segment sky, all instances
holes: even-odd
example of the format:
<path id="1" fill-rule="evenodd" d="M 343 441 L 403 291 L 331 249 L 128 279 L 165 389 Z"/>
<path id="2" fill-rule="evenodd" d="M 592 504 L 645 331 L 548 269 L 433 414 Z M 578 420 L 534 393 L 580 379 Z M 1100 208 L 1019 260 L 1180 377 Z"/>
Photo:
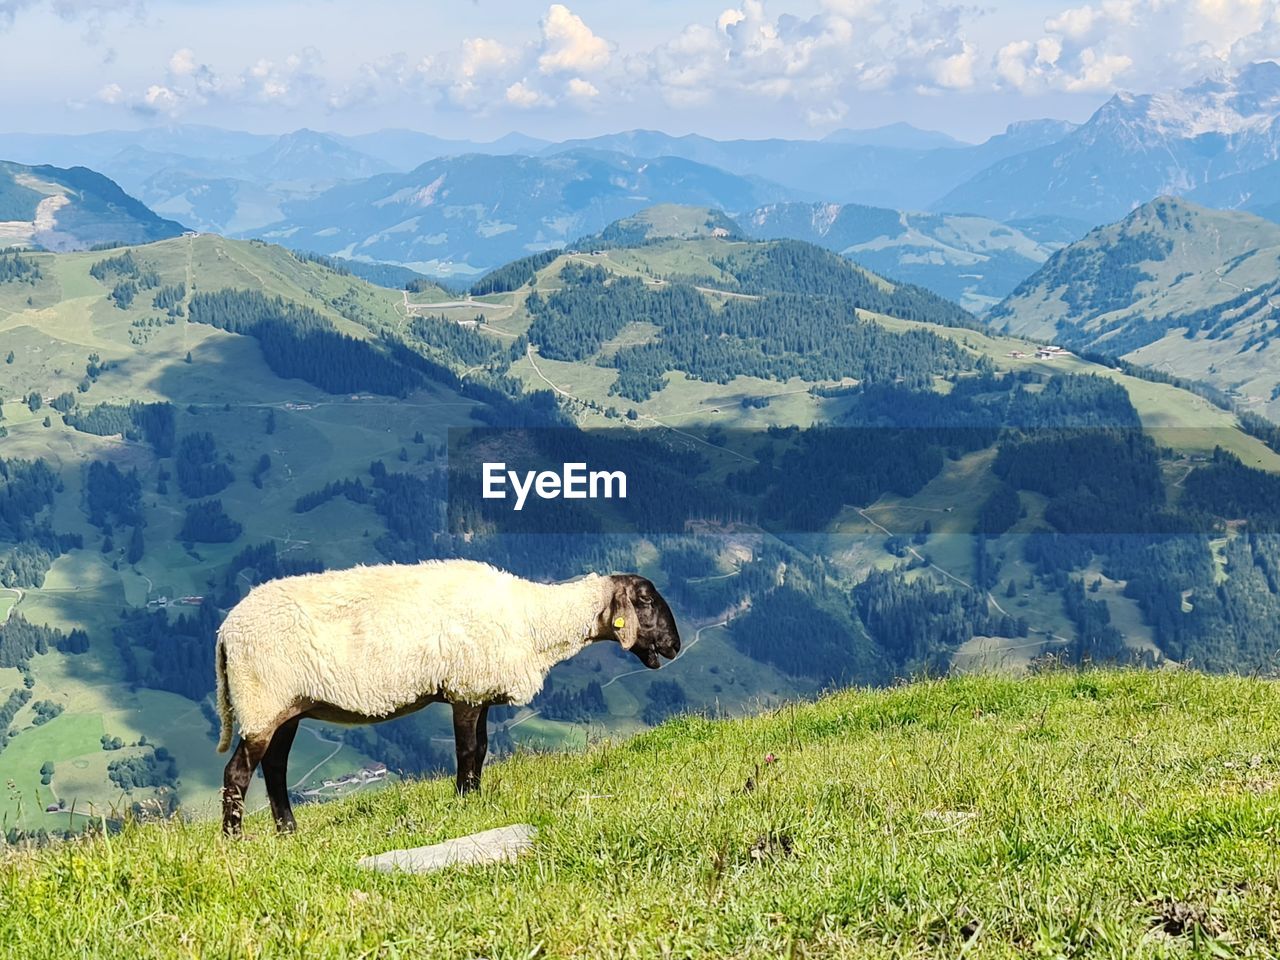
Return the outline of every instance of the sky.
<path id="1" fill-rule="evenodd" d="M 718 137 L 819 137 L 839 128 L 867 128 L 900 121 L 977 142 L 1017 120 L 1044 117 L 1082 121 L 1117 89 L 1152 93 L 1280 54 L 1280 0 L 1098 0 L 1074 5 L 1057 0 L 952 3 L 947 0 L 569 0 L 565 3 L 475 0 L 0 0 L 0 58 L 7 80 L 0 95 L 2 129 L 59 133 L 192 122 L 269 133 L 305 127 L 354 134 L 393 126 L 483 141 L 513 131 L 554 140 L 642 127 Z"/>

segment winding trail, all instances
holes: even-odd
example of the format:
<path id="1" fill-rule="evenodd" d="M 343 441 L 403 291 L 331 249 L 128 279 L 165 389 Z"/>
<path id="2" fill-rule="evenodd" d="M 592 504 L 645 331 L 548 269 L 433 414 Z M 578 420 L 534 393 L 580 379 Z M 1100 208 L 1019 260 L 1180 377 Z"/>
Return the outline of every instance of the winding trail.
<path id="1" fill-rule="evenodd" d="M 6 613 L 4 618 L 0 621 L 0 625 L 5 624 L 21 602 L 24 596 L 24 591 L 20 588 L 12 587 L 14 588 L 0 588 L 0 593 L 10 593 L 14 595 L 14 600 L 13 604 Z"/>
<path id="2" fill-rule="evenodd" d="M 931 569 L 935 570 L 966 588 L 971 590 L 976 589 L 971 584 L 934 563 L 921 554 L 913 546 L 908 545 L 907 550 L 911 555 L 921 562 L 926 564 Z M 856 512 L 866 521 L 888 536 L 896 536 L 892 532 L 869 516 L 864 508 L 857 508 Z M 994 603 L 994 599 L 988 594 L 989 599 Z M 1000 609 L 998 603 L 995 608 Z"/>
<path id="3" fill-rule="evenodd" d="M 1232 288 L 1244 292 L 1252 292 L 1254 288 L 1240 285 L 1225 279 L 1224 274 L 1225 267 L 1219 267 L 1214 269 L 1219 282 Z M 1280 298 L 1268 295 L 1265 299 L 1268 306 L 1273 310 L 1280 309 Z"/>
<path id="4" fill-rule="evenodd" d="M 933 569 L 968 589 L 975 589 L 971 584 L 927 559 L 912 546 L 908 545 L 907 549 L 910 554 Z M 1007 647 L 1006 650 L 1024 649 L 1034 646 L 1044 646 L 1047 642 L 1070 643 L 1072 638 L 1062 637 L 1043 628 L 1038 628 L 1044 639 Z M 896 536 L 892 532 L 869 516 L 864 509 L 858 508 L 856 512 L 871 525 L 888 536 Z M 991 591 L 986 591 L 986 597 L 989 605 L 1003 616 L 1012 616 L 1002 607 Z"/>

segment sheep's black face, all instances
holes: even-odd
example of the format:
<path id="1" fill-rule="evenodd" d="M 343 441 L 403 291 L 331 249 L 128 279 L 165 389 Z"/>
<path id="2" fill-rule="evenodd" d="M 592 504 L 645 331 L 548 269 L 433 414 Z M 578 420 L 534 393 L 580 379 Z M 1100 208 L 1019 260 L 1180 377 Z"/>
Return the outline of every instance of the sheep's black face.
<path id="1" fill-rule="evenodd" d="M 628 574 L 614 576 L 615 591 L 610 614 L 610 628 L 618 640 L 649 668 L 656 669 L 661 666 L 661 658 L 674 659 L 680 651 L 681 643 L 675 618 L 668 604 L 651 581 L 641 576 Z"/>

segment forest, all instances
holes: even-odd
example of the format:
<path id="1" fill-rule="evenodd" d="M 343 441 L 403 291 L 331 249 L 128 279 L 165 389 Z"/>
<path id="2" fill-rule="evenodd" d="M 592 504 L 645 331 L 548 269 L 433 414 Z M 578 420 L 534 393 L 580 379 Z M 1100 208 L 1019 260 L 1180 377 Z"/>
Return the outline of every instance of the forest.
<path id="1" fill-rule="evenodd" d="M 190 301 L 189 319 L 257 339 L 269 368 L 281 378 L 299 378 L 331 394 L 364 391 L 402 397 L 421 383 L 419 375 L 391 357 L 375 343 L 343 334 L 326 318 L 310 308 L 250 290 L 226 290 L 196 293 Z"/>
<path id="2" fill-rule="evenodd" d="M 918 286 L 883 281 L 835 253 L 800 240 L 778 240 L 763 244 L 751 244 L 741 251 L 711 261 L 720 269 L 735 278 L 735 282 L 726 288 L 740 293 L 757 295 L 778 294 L 832 300 L 845 306 L 911 320 L 978 329 L 983 327 L 973 316 L 953 302 Z M 712 280 L 711 286 L 723 286 Z"/>
<path id="3" fill-rule="evenodd" d="M 590 357 L 631 322 L 651 323 L 662 329 L 659 342 L 623 348 L 600 363 L 618 368 L 619 376 L 612 392 L 640 402 L 665 385 L 665 374 L 678 369 L 697 379 L 726 384 L 738 375 L 780 380 L 796 376 L 812 381 L 852 379 L 874 383 L 903 383 L 910 387 L 927 387 L 935 377 L 973 368 L 970 356 L 952 343 L 926 331 L 891 333 L 879 325 L 857 318 L 854 302 L 780 294 L 755 300 L 733 298 L 717 308 L 694 287 L 674 282 L 655 288 L 637 278 L 613 276 L 601 267 L 569 263 L 561 271 L 562 288 L 547 296 L 531 294 L 525 304 L 534 319 L 527 334 L 545 357 L 576 362 Z"/>
<path id="4" fill-rule="evenodd" d="M 130 441 L 145 440 L 159 457 L 171 456 L 176 432 L 175 410 L 169 402 L 147 403 L 132 401 L 126 405 L 103 403 L 87 409 L 77 406 L 64 413 L 64 422 L 78 431 L 99 436 L 119 435 Z"/>

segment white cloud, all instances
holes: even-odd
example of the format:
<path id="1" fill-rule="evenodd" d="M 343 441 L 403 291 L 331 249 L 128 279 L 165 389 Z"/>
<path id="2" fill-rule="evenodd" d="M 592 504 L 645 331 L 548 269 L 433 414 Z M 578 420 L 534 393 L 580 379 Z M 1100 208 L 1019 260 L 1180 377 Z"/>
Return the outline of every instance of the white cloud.
<path id="1" fill-rule="evenodd" d="M 1065 36 L 1077 40 L 1085 37 L 1092 33 L 1101 16 L 1100 12 L 1090 5 L 1065 10 L 1055 17 L 1048 18 L 1045 23 L 1045 28 L 1048 32 Z"/>
<path id="2" fill-rule="evenodd" d="M 1107 0 L 1066 8 L 1044 20 L 1044 34 L 1038 38 L 1020 38 L 1003 44 L 993 61 L 998 85 L 1028 93 L 1052 90 L 1075 92 L 1100 92 L 1114 89 L 1121 83 L 1149 91 L 1180 85 L 1221 69 L 1232 69 L 1280 50 L 1280 4 L 1274 0 Z"/>
<path id="3" fill-rule="evenodd" d="M 506 88 L 505 95 L 506 102 L 519 109 L 530 109 L 535 107 L 552 105 L 552 101 L 523 81 L 517 81 Z"/>
<path id="4" fill-rule="evenodd" d="M 478 116 L 557 105 L 561 110 L 622 111 L 631 103 L 658 98 L 676 109 L 760 110 L 798 117 L 819 128 L 841 123 L 860 96 L 881 92 L 897 95 L 1004 91 L 1029 96 L 1060 92 L 1095 96 L 1123 85 L 1135 90 L 1159 90 L 1280 51 L 1280 0 L 1062 0 L 1028 32 L 1007 30 L 1008 24 L 1025 22 L 962 0 L 804 0 L 806 13 L 796 14 L 803 0 L 726 0 L 724 7 L 651 42 L 618 42 L 597 33 L 567 2 L 547 5 L 540 19 L 461 39 L 449 48 L 390 53 L 363 63 L 330 69 L 314 48 L 215 64 L 201 60 L 201 46 L 168 45 L 149 75 L 137 69 L 136 45 L 127 44 L 129 64 L 103 70 L 81 98 L 154 112 L 189 115 L 209 105 L 316 106 L 335 111 L 397 107 L 455 110 Z M 30 6 L 87 19 L 106 15 L 118 5 L 104 0 L 0 0 L 0 26 Z"/>
<path id="5" fill-rule="evenodd" d="M 196 72 L 197 66 L 194 53 L 190 48 L 183 48 L 174 52 L 169 61 L 168 66 L 169 72 L 175 76 L 188 76 Z"/>
<path id="6" fill-rule="evenodd" d="M 1099 53 L 1092 48 L 1086 48 L 1080 54 L 1080 68 L 1077 74 L 1066 82 L 1066 89 L 1073 92 L 1094 91 L 1106 90 L 1112 88 L 1117 78 L 1131 67 L 1134 61 L 1126 55 Z"/>
<path id="7" fill-rule="evenodd" d="M 566 87 L 567 94 L 572 98 L 579 101 L 590 101 L 599 97 L 600 91 L 594 84 L 580 77 L 575 77 L 570 79 Z"/>
<path id="8" fill-rule="evenodd" d="M 143 95 L 141 106 L 149 112 L 171 114 L 175 112 L 183 100 L 183 96 L 178 92 L 166 86 L 156 84 L 149 86 Z"/>
<path id="9" fill-rule="evenodd" d="M 610 59 L 610 47 L 607 41 L 594 34 L 581 18 L 561 4 L 552 4 L 542 23 L 543 48 L 538 60 L 539 70 L 544 73 L 565 72 L 587 72 L 601 69 L 607 65 Z"/>
<path id="10" fill-rule="evenodd" d="M 950 89 L 966 89 L 975 85 L 974 69 L 977 61 L 977 48 L 972 44 L 965 42 L 961 51 L 937 62 L 934 72 L 934 78 L 939 86 Z"/>
<path id="11" fill-rule="evenodd" d="M 117 83 L 113 82 L 103 86 L 96 93 L 95 98 L 102 103 L 114 105 L 122 102 L 124 98 L 124 92 L 121 86 Z"/>

